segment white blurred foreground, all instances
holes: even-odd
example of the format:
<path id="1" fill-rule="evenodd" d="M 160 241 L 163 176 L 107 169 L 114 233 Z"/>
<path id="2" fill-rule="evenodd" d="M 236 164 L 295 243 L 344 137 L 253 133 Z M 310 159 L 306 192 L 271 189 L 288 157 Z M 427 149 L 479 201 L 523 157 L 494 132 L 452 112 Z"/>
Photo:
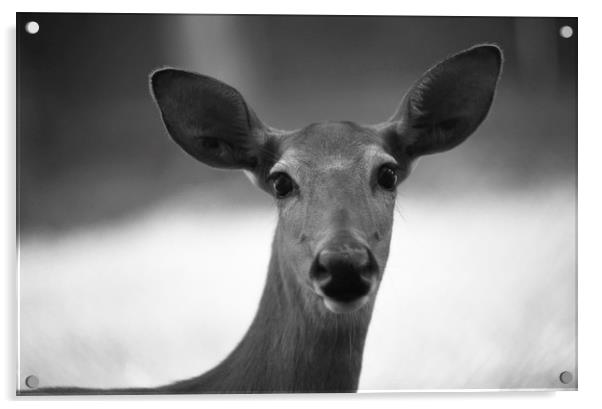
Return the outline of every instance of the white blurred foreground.
<path id="1" fill-rule="evenodd" d="M 20 382 L 33 373 L 40 379 L 40 386 L 78 386 L 101 387 L 153 386 L 197 375 L 218 363 L 239 341 L 250 323 L 263 288 L 276 216 L 275 209 L 208 208 L 194 209 L 180 204 L 186 199 L 180 197 L 130 219 L 62 234 L 20 237 Z M 462 196 L 452 201 L 418 201 L 400 197 L 388 267 L 379 294 L 366 346 L 360 390 L 481 388 L 575 388 L 576 380 L 566 386 L 558 381 L 561 371 L 576 372 L 576 283 L 575 200 L 573 191 L 556 189 L 491 196 Z"/>

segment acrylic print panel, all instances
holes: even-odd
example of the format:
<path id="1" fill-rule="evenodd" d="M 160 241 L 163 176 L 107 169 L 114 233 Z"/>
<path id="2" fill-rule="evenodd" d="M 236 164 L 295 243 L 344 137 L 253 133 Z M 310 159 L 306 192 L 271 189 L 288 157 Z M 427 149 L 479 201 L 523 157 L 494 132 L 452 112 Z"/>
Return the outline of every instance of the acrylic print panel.
<path id="1" fill-rule="evenodd" d="M 503 18 L 56 14 L 17 14 L 18 89 L 19 305 L 18 362 L 19 394 L 273 393 L 476 389 L 576 389 L 576 114 L 577 19 L 570 18 Z"/>

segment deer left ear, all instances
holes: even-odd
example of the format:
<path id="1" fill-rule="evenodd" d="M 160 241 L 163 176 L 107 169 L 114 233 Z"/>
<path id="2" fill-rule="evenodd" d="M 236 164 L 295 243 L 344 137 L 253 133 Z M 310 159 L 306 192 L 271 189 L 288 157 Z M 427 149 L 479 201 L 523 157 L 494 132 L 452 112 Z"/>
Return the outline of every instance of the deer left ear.
<path id="1" fill-rule="evenodd" d="M 151 76 L 151 91 L 160 110 L 165 125 L 170 135 L 186 152 L 207 165 L 219 168 L 242 169 L 256 172 L 269 135 L 268 129 L 259 120 L 236 89 L 216 79 L 203 75 L 175 69 L 165 68 L 154 72 Z"/>
<path id="2" fill-rule="evenodd" d="M 456 54 L 431 68 L 417 81 L 404 98 L 398 110 L 388 122 L 387 143 L 395 154 L 401 154 L 412 159 L 419 156 L 441 152 L 454 148 L 468 138 L 477 128 L 487 115 L 492 102 L 502 65 L 502 53 L 499 47 L 492 45 L 480 45 Z"/>

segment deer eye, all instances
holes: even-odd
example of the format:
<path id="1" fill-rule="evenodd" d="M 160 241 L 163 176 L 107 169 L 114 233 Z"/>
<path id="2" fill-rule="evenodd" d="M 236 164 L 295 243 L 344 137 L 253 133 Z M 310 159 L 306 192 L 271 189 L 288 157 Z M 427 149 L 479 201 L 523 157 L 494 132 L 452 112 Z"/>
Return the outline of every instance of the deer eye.
<path id="1" fill-rule="evenodd" d="M 290 195 L 295 189 L 295 184 L 291 177 L 285 173 L 279 172 L 270 177 L 270 179 L 274 193 L 277 198 L 284 198 Z"/>
<path id="2" fill-rule="evenodd" d="M 397 173 L 390 165 L 384 165 L 379 168 L 377 176 L 377 182 L 380 187 L 386 190 L 390 190 L 390 191 L 394 190 L 397 184 L 398 178 Z"/>

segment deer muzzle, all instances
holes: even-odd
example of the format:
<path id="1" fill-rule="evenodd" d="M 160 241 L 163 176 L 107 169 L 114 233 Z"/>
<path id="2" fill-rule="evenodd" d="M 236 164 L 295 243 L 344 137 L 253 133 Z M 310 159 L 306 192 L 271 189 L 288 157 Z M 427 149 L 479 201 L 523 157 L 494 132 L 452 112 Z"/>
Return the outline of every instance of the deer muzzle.
<path id="1" fill-rule="evenodd" d="M 310 276 L 315 291 L 322 299 L 326 307 L 333 312 L 342 313 L 355 311 L 365 305 L 377 286 L 379 273 L 376 261 L 370 249 L 360 243 L 334 243 L 326 246 L 318 253 L 312 265 Z"/>

